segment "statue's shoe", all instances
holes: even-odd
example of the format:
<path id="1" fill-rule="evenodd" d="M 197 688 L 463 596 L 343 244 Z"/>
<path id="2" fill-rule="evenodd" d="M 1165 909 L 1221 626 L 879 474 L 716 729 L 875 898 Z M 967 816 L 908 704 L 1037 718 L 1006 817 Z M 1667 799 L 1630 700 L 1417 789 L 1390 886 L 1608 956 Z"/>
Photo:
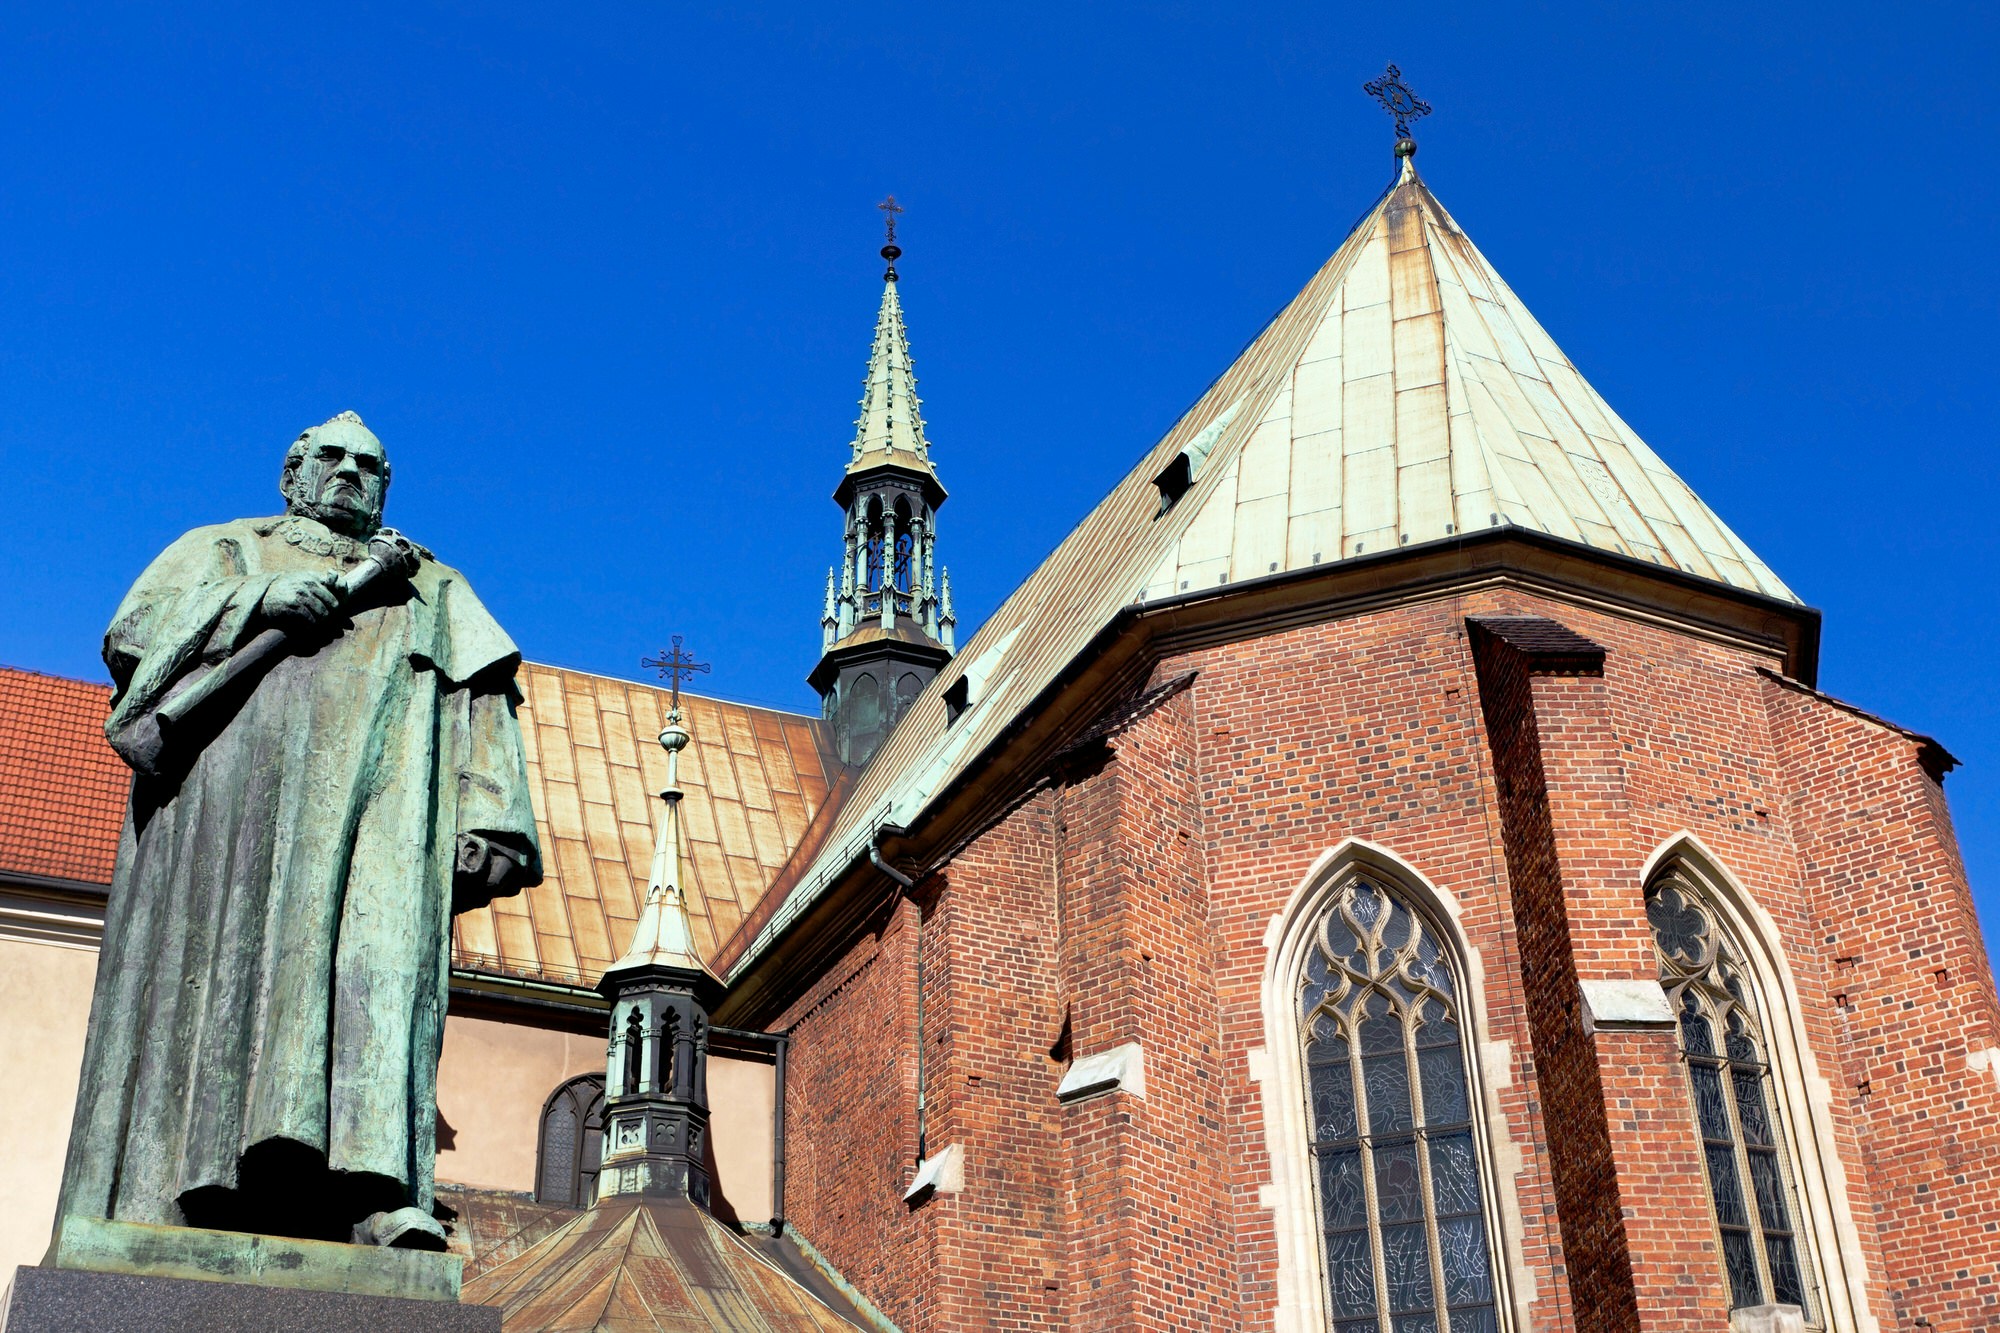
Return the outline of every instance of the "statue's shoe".
<path id="1" fill-rule="evenodd" d="M 427 1211 L 416 1207 L 405 1207 L 394 1211 L 374 1213 L 353 1227 L 353 1243 L 443 1252 L 448 1248 L 447 1236 L 442 1224 Z"/>

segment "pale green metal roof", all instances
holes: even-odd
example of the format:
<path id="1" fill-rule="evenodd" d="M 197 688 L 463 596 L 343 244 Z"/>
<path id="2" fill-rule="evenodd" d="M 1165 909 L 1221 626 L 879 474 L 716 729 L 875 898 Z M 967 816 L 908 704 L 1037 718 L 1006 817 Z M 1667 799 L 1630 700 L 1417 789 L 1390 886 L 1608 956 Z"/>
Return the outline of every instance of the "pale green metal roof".
<path id="1" fill-rule="evenodd" d="M 896 279 L 886 279 L 859 411 L 848 474 L 893 462 L 935 475 L 929 457 L 913 366 Z"/>

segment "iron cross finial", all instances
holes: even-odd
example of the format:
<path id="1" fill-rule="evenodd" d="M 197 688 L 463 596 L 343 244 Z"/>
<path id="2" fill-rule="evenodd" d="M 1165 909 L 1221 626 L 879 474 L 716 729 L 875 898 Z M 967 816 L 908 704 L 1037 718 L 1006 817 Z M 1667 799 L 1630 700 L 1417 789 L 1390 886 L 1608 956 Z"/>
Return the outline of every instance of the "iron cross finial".
<path id="1" fill-rule="evenodd" d="M 894 195 L 890 195 L 876 207 L 885 213 L 886 239 L 887 244 L 893 246 L 896 239 L 897 216 L 905 210 L 898 204 Z"/>
<path id="2" fill-rule="evenodd" d="M 695 661 L 692 655 L 683 651 L 683 636 L 677 634 L 671 637 L 671 651 L 662 651 L 658 658 L 641 658 L 642 667 L 658 669 L 660 678 L 671 681 L 672 708 L 678 709 L 680 700 L 680 687 L 683 677 L 709 673 L 712 664 Z"/>
<path id="3" fill-rule="evenodd" d="M 1364 84 L 1364 92 L 1379 102 L 1393 118 L 1399 141 L 1413 142 L 1409 123 L 1429 114 L 1432 109 L 1428 103 L 1416 96 L 1404 81 L 1398 67 L 1393 63 L 1387 65 L 1383 75 Z"/>

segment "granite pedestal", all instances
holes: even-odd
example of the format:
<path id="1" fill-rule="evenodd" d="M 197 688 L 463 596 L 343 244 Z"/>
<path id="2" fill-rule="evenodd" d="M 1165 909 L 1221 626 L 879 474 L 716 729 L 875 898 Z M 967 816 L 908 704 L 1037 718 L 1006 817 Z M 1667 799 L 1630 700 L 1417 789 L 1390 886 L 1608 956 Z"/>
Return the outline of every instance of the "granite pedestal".
<path id="1" fill-rule="evenodd" d="M 380 1333 L 500 1333 L 502 1313 L 495 1308 L 434 1301 L 267 1287 L 238 1283 L 21 1266 L 16 1271 L 0 1312 L 0 1333 Z"/>
<path id="2" fill-rule="evenodd" d="M 406 1329 L 418 1333 L 497 1333 L 501 1324 L 498 1310 L 458 1304 L 462 1262 L 458 1255 L 66 1216 L 60 1223 L 44 1267 L 18 1267 L 0 1310 L 0 1333 L 80 1333 L 84 1330 L 242 1330 L 343 1333 L 347 1330 Z"/>

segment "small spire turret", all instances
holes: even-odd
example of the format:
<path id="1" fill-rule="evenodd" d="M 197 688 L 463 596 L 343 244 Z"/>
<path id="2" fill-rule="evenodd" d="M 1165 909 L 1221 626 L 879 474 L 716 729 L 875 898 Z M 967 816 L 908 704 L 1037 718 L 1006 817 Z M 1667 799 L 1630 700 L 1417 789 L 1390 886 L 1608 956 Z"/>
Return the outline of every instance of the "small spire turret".
<path id="1" fill-rule="evenodd" d="M 705 1161 L 709 1114 L 706 1077 L 709 1013 L 723 987 L 701 956 L 694 939 L 683 886 L 681 801 L 685 795 L 678 782 L 678 756 L 691 739 L 678 693 L 682 676 L 709 669 L 682 652 L 678 635 L 671 655 L 663 654 L 659 666 L 672 680 L 671 702 L 659 740 L 667 755 L 667 780 L 660 796 L 664 803 L 645 900 L 628 949 L 604 973 L 597 988 L 612 1004 L 606 1075 L 606 1119 L 597 1197 L 684 1195 L 701 1206 L 709 1204 L 710 1186 Z"/>
<path id="2" fill-rule="evenodd" d="M 892 195 L 878 206 L 885 214 L 886 243 L 880 253 L 888 265 L 849 463 L 833 499 L 846 510 L 845 542 L 839 580 L 829 579 L 830 604 L 821 619 L 823 657 L 808 679 L 821 696 L 844 763 L 865 764 L 919 692 L 951 656 L 951 633 L 935 555 L 937 511 L 947 497 L 930 457 L 898 287 L 896 229 L 902 208 Z"/>

